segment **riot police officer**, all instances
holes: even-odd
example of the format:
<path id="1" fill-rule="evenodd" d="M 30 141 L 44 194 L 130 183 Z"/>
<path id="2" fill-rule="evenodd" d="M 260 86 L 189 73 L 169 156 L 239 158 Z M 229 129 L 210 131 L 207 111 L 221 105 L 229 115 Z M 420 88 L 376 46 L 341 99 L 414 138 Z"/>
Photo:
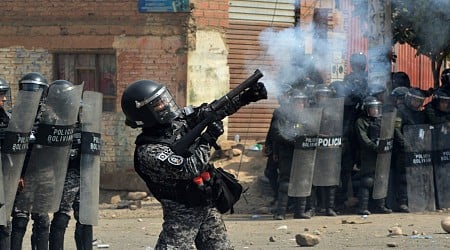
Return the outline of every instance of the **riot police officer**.
<path id="1" fill-rule="evenodd" d="M 321 205 L 322 208 L 325 208 L 325 214 L 328 216 L 336 216 L 335 207 L 335 198 L 337 187 L 339 183 L 341 154 L 342 154 L 340 149 L 341 145 L 340 143 L 318 143 L 317 153 L 316 155 L 314 171 L 313 184 L 317 193 L 314 197 L 320 198 L 315 202 Z M 325 84 L 320 84 L 315 86 L 313 92 L 314 106 L 323 108 L 319 134 L 319 141 L 324 142 L 332 138 L 341 139 L 342 133 L 344 100 L 341 102 L 335 99 L 335 90 L 331 87 Z M 328 173 L 334 173 L 332 177 Z"/>
<path id="2" fill-rule="evenodd" d="M 264 171 L 264 175 L 268 178 L 270 185 L 273 191 L 273 201 L 271 202 L 272 206 L 276 202 L 278 193 L 278 150 L 274 132 L 275 132 L 275 124 L 277 119 L 276 110 L 274 110 L 271 120 L 267 135 L 266 136 L 265 143 L 263 151 L 263 155 L 267 158 L 266 167 Z M 289 95 L 293 90 L 291 86 L 287 84 L 281 84 L 280 87 L 282 88 L 280 96 L 278 97 L 278 101 L 280 106 L 285 106 L 289 100 L 288 101 Z"/>
<path id="3" fill-rule="evenodd" d="M 403 132 L 403 128 L 408 125 L 412 125 L 425 124 L 429 121 L 423 109 L 423 105 L 425 98 L 425 94 L 421 89 L 415 88 L 409 88 L 404 96 L 403 101 L 397 104 L 397 111 L 398 109 L 396 124 L 394 142 L 394 158 L 395 162 L 393 166 L 393 178 L 396 185 L 390 191 L 391 195 L 395 196 L 396 203 L 398 204 L 398 210 L 401 212 L 409 212 L 408 202 L 407 183 L 405 160 L 405 140 Z"/>
<path id="4" fill-rule="evenodd" d="M 379 151 L 378 145 L 378 141 L 380 137 L 381 121 L 382 108 L 383 104 L 373 96 L 369 96 L 364 99 L 363 106 L 365 113 L 358 118 L 355 125 L 357 139 L 361 150 L 360 183 L 358 190 L 359 206 L 358 214 L 369 215 L 369 202 L 370 196 L 374 183 L 374 178 L 377 155 Z M 373 212 L 380 213 L 391 213 L 392 211 L 385 206 L 385 198 L 374 200 L 375 206 Z"/>
<path id="5" fill-rule="evenodd" d="M 368 94 L 369 89 L 368 88 L 368 74 L 366 70 L 366 66 L 367 62 L 366 56 L 362 53 L 353 53 L 350 58 L 350 65 L 352 70 L 349 74 L 345 76 L 343 81 L 350 85 L 351 91 L 351 96 L 354 102 L 361 105 L 363 100 Z"/>
<path id="6" fill-rule="evenodd" d="M 92 225 L 84 225 L 79 220 L 80 194 L 80 167 L 82 136 L 81 130 L 80 115 L 82 108 L 80 108 L 77 121 L 74 128 L 73 140 L 68 167 L 64 183 L 63 193 L 60 205 L 58 211 L 53 214 L 53 218 L 51 222 L 49 240 L 49 250 L 60 250 L 64 249 L 64 237 L 66 229 L 69 223 L 71 210 L 73 209 L 73 213 L 76 220 L 75 239 L 77 249 L 82 250 L 92 249 L 93 233 L 93 229 Z"/>
<path id="7" fill-rule="evenodd" d="M 443 88 L 450 92 L 450 68 L 447 68 L 442 71 L 440 81 L 441 79 L 441 88 Z"/>
<path id="8" fill-rule="evenodd" d="M 450 121 L 450 93 L 444 88 L 440 88 L 434 92 L 431 102 L 425 105 L 424 111 L 430 123 L 434 125 L 439 124 L 446 123 Z"/>
<path id="9" fill-rule="evenodd" d="M 126 118 L 126 124 L 133 128 L 142 127 L 142 132 L 137 138 L 134 159 L 135 169 L 139 175 L 146 183 L 150 191 L 161 204 L 164 215 L 163 229 L 159 236 L 155 249 L 166 249 L 171 248 L 190 249 L 194 243 L 197 249 L 232 249 L 222 217 L 212 201 L 212 193 L 203 188 L 201 174 L 209 171 L 213 166 L 208 164 L 211 146 L 215 144 L 217 139 L 223 132 L 223 126 L 220 120 L 208 124 L 205 132 L 198 137 L 194 133 L 198 127 L 203 131 L 203 123 L 199 120 L 192 123 L 197 125 L 191 130 L 189 118 L 195 119 L 202 109 L 185 109 L 181 110 L 170 93 L 164 85 L 150 80 L 140 80 L 133 83 L 126 88 L 122 96 L 121 105 Z M 232 98 L 226 111 L 227 115 L 233 113 L 248 103 L 268 97 L 263 83 L 258 83 L 244 92 Z M 195 141 L 190 140 L 191 136 L 195 137 Z"/>
<path id="10" fill-rule="evenodd" d="M 10 115 L 5 108 L 5 104 L 7 100 L 7 94 L 10 89 L 8 82 L 4 79 L 0 77 L 0 140 L 3 140 L 4 138 L 3 130 L 7 127 L 8 124 L 10 119 Z M 8 220 L 6 225 L 0 225 L 0 249 L 7 249 L 9 248 L 10 225 L 10 221 Z M 0 186 L 0 191 L 4 192 L 2 191 L 4 187 Z M 3 185 L 3 180 L 2 182 L 0 185 Z M 5 204 L 0 204 L 3 205 Z"/>
<path id="11" fill-rule="evenodd" d="M 405 72 L 399 71 L 401 72 L 393 72 L 392 75 L 392 90 L 396 89 L 398 87 L 403 87 L 410 88 L 411 86 L 409 77 Z"/>
<path id="12" fill-rule="evenodd" d="M 33 147 L 37 125 L 39 123 L 42 105 L 45 103 L 46 93 L 49 86 L 47 79 L 41 74 L 37 72 L 32 72 L 23 76 L 19 81 L 19 90 L 25 90 L 44 89 L 40 101 L 40 105 L 33 130 L 30 136 L 30 143 L 24 163 L 24 166 L 22 172 L 23 177 L 25 174 L 30 154 Z M 48 249 L 49 221 L 49 216 L 45 213 L 31 213 L 31 219 L 34 220 L 31 238 L 32 249 Z M 11 249 L 12 250 L 18 250 L 22 249 L 22 243 L 30 216 L 30 212 L 21 210 L 14 208 L 12 215 Z M 26 186 L 26 180 L 20 179 L 18 194 L 25 184 Z"/>
<path id="13" fill-rule="evenodd" d="M 9 85 L 5 79 L 1 78 L 0 79 L 0 128 L 4 128 L 8 125 L 10 118 L 10 113 L 6 110 L 6 106 L 5 105 L 8 100 L 8 95 L 7 97 L 8 92 L 10 89 Z"/>
<path id="14" fill-rule="evenodd" d="M 292 164 L 294 151 L 295 133 L 290 133 L 294 130 L 301 126 L 298 121 L 292 120 L 292 113 L 303 109 L 309 106 L 309 96 L 302 91 L 294 88 L 289 94 L 289 101 L 282 102 L 280 107 L 276 109 L 273 116 L 274 122 L 273 132 L 274 134 L 273 139 L 277 146 L 276 151 L 274 151 L 275 156 L 278 160 L 278 167 L 279 171 L 278 180 L 278 192 L 276 206 L 274 213 L 274 220 L 281 220 L 285 219 L 289 200 L 288 191 Z M 310 200 L 308 197 L 300 197 L 298 198 L 293 198 L 294 206 L 294 218 L 310 218 L 312 214 L 306 213 L 311 209 L 311 204 L 307 204 Z"/>

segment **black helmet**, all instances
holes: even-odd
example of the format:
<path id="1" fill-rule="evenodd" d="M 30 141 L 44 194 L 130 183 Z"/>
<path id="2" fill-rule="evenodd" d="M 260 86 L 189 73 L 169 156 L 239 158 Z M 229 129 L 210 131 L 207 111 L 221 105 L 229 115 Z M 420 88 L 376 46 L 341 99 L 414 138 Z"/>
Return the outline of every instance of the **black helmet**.
<path id="1" fill-rule="evenodd" d="M 315 86 L 312 92 L 316 102 L 318 102 L 322 99 L 325 99 L 333 97 L 335 94 L 335 92 L 333 88 L 326 84 L 319 84 Z"/>
<path id="2" fill-rule="evenodd" d="M 417 88 L 410 88 L 406 94 L 405 97 L 405 103 L 410 109 L 415 110 L 417 111 L 421 109 L 425 99 L 425 95 L 422 90 L 421 90 Z"/>
<path id="3" fill-rule="evenodd" d="M 290 92 L 289 101 L 290 99 L 289 103 L 294 106 L 296 106 L 299 104 L 303 104 L 304 106 L 308 106 L 309 104 L 309 96 L 303 91 L 298 89 L 294 89 Z"/>
<path id="4" fill-rule="evenodd" d="M 448 113 L 450 112 L 450 94 L 446 91 L 443 89 L 438 89 L 433 93 L 432 102 L 433 106 L 437 109 L 443 112 Z"/>
<path id="5" fill-rule="evenodd" d="M 353 70 L 359 69 L 364 70 L 365 70 L 366 66 L 366 56 L 361 52 L 357 53 L 355 53 L 350 56 L 350 65 Z"/>
<path id="6" fill-rule="evenodd" d="M 47 79 L 41 74 L 37 72 L 30 72 L 32 73 L 28 73 L 22 77 L 19 81 L 19 90 L 32 91 L 36 91 L 39 89 L 43 89 L 43 93 L 45 92 L 49 85 Z"/>
<path id="7" fill-rule="evenodd" d="M 6 95 L 6 94 L 10 89 L 10 87 L 8 83 L 5 79 L 1 78 L 0 79 L 0 95 Z"/>
<path id="8" fill-rule="evenodd" d="M 376 97 L 372 96 L 367 96 L 363 101 L 363 108 L 366 112 L 367 116 L 372 117 L 381 117 L 382 113 L 382 107 L 383 105 L 381 101 L 379 101 Z"/>
<path id="9" fill-rule="evenodd" d="M 393 73 L 392 74 L 392 85 L 393 89 L 397 88 L 398 87 L 411 87 L 409 76 L 404 72 L 395 72 Z"/>
<path id="10" fill-rule="evenodd" d="M 443 70 L 441 74 L 441 85 L 450 85 L 450 68 L 447 68 Z"/>
<path id="11" fill-rule="evenodd" d="M 121 106 L 126 118 L 126 125 L 134 128 L 139 127 L 151 127 L 160 124 L 166 124 L 171 123 L 174 119 L 180 115 L 180 111 L 172 96 L 165 86 L 156 82 L 149 80 L 140 80 L 135 82 L 134 82 L 127 87 L 123 93 L 121 101 Z"/>

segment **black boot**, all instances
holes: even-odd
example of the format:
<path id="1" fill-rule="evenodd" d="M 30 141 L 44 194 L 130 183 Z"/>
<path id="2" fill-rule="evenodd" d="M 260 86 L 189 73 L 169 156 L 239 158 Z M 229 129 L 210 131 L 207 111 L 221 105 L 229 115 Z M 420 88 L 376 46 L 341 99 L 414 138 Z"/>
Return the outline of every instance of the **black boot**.
<path id="1" fill-rule="evenodd" d="M 63 250 L 64 248 L 64 235 L 70 219 L 70 216 L 66 214 L 62 213 L 55 213 L 52 220 L 50 228 L 49 241 L 49 249 L 52 250 Z"/>
<path id="2" fill-rule="evenodd" d="M 76 245 L 78 250 L 92 250 L 93 248 L 92 244 L 93 240 L 93 229 L 92 225 L 84 225 L 77 222 L 76 225 L 75 233 L 75 237 Z"/>
<path id="3" fill-rule="evenodd" d="M 314 191 L 312 191 L 310 196 L 308 197 L 306 197 L 306 212 L 305 210 L 306 215 L 310 217 L 310 218 L 315 216 L 316 214 L 316 197 Z"/>
<path id="4" fill-rule="evenodd" d="M 293 218 L 296 219 L 310 219 L 311 217 L 310 215 L 306 213 L 306 204 L 307 202 L 306 197 L 299 197 L 295 198 L 295 208 Z"/>
<path id="5" fill-rule="evenodd" d="M 33 225 L 32 233 L 31 238 L 32 250 L 48 250 L 49 246 L 49 218 L 48 214 L 32 214 L 32 218 L 34 222 Z"/>
<path id="6" fill-rule="evenodd" d="M 11 250 L 22 250 L 23 237 L 24 237 L 29 219 L 27 218 L 29 217 L 13 217 L 12 220 L 11 242 L 10 247 L 11 245 Z"/>
<path id="7" fill-rule="evenodd" d="M 385 204 L 385 199 L 383 198 L 384 199 L 379 199 L 375 200 L 375 206 L 374 213 L 388 214 L 392 213 L 392 210 L 386 207 Z"/>
<path id="8" fill-rule="evenodd" d="M 277 199 L 276 210 L 274 215 L 274 219 L 277 220 L 281 220 L 285 219 L 286 211 L 287 211 L 288 197 L 288 187 L 289 183 L 280 183 Z"/>
<path id="9" fill-rule="evenodd" d="M 324 187 L 326 191 L 326 215 L 329 216 L 337 216 L 336 212 L 334 210 L 335 205 L 335 201 L 336 187 L 334 186 L 330 186 L 328 187 Z"/>
<path id="10" fill-rule="evenodd" d="M 369 197 L 370 193 L 368 188 L 360 186 L 358 194 L 359 203 L 359 207 L 358 214 L 363 215 L 370 215 L 370 213 L 368 209 Z"/>

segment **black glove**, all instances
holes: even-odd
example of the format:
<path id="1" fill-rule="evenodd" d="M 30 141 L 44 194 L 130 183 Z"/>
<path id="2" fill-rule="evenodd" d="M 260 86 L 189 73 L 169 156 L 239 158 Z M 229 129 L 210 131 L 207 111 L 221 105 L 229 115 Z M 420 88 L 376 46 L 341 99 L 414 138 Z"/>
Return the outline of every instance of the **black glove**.
<path id="1" fill-rule="evenodd" d="M 240 100 L 241 106 L 247 105 L 251 102 L 255 102 L 262 99 L 267 99 L 267 91 L 263 83 L 261 82 L 257 82 L 257 83 L 253 85 L 246 91 L 241 95 Z"/>
<path id="2" fill-rule="evenodd" d="M 223 125 L 222 121 L 218 120 L 220 121 L 215 121 L 209 124 L 206 130 L 202 135 L 202 139 L 208 143 L 210 145 L 216 145 L 216 142 L 219 136 L 220 137 L 224 132 Z"/>

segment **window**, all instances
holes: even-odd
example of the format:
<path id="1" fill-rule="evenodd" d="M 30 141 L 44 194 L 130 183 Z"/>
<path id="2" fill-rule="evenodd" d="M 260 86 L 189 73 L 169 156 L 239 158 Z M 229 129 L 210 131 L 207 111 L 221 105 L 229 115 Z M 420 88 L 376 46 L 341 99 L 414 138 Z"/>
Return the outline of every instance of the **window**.
<path id="1" fill-rule="evenodd" d="M 115 54 L 76 53 L 60 53 L 56 55 L 56 78 L 67 80 L 75 84 L 80 84 L 84 81 L 84 90 L 97 91 L 103 93 L 103 111 L 108 111 L 112 112 L 116 111 L 116 61 Z"/>

